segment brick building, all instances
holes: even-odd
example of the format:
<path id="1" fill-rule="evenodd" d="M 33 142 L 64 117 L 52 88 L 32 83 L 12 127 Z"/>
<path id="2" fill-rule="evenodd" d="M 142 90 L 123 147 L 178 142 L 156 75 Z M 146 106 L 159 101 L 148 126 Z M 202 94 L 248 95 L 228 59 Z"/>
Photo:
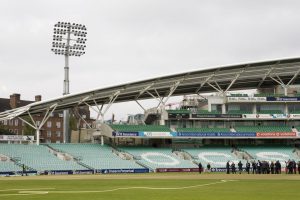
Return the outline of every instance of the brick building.
<path id="1" fill-rule="evenodd" d="M 63 111 L 59 112 L 54 112 L 47 121 L 44 125 L 40 131 L 40 143 L 59 143 L 63 142 Z M 42 101 L 42 95 L 35 95 L 35 101 L 21 100 L 21 94 L 12 94 L 9 99 L 4 98 L 0 98 L 0 112 L 24 106 L 34 102 Z M 16 119 L 7 120 L 3 122 L 0 122 L 2 125 L 2 127 L 10 132 L 10 134 L 21 135 L 25 135 L 25 130 L 26 124 L 18 118 L 14 118 Z M 81 115 L 88 123 L 92 123 L 93 120 L 90 117 L 90 112 L 88 106 L 80 107 L 78 111 Z M 44 116 L 42 113 L 38 115 L 34 115 L 32 116 L 34 120 L 37 124 L 41 123 Z M 80 124 L 80 128 L 85 128 L 86 124 L 81 120 Z M 35 132 L 33 131 L 32 135 L 35 135 Z M 76 119 L 75 117 L 75 121 L 77 121 Z"/>

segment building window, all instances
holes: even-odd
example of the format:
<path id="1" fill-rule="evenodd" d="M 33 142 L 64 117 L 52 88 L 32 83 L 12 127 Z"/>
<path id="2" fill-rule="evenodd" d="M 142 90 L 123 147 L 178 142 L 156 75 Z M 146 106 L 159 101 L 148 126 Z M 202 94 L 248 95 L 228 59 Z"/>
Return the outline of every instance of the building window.
<path id="1" fill-rule="evenodd" d="M 17 119 L 14 121 L 16 127 L 17 125 L 18 127 L 18 120 Z"/>
<path id="2" fill-rule="evenodd" d="M 51 137 L 51 131 L 47 131 L 47 136 L 48 138 Z"/>
<path id="3" fill-rule="evenodd" d="M 47 127 L 50 128 L 51 128 L 52 124 L 52 122 L 50 121 L 47 122 Z"/>
<path id="4" fill-rule="evenodd" d="M 56 131 L 56 137 L 61 137 L 61 132 L 60 131 Z"/>
<path id="5" fill-rule="evenodd" d="M 51 143 L 51 141 L 52 140 L 48 139 L 47 138 L 46 143 Z"/>
<path id="6" fill-rule="evenodd" d="M 56 126 L 57 128 L 61 128 L 61 122 L 56 122 Z"/>
<path id="7" fill-rule="evenodd" d="M 13 126 L 13 120 L 9 120 L 9 125 L 12 126 Z"/>
<path id="8" fill-rule="evenodd" d="M 22 126 L 25 126 L 25 124 L 23 120 L 22 122 Z"/>
<path id="9" fill-rule="evenodd" d="M 86 115 L 82 115 L 82 118 L 85 119 L 86 119 Z"/>
<path id="10" fill-rule="evenodd" d="M 40 121 L 36 121 L 37 126 L 40 126 Z"/>
<path id="11" fill-rule="evenodd" d="M 59 115 L 60 118 L 63 118 L 63 114 L 61 112 Z"/>
<path id="12" fill-rule="evenodd" d="M 59 139 L 58 141 L 57 139 L 56 143 L 60 143 Z"/>
<path id="13" fill-rule="evenodd" d="M 6 125 L 8 124 L 7 119 L 6 121 L 5 119 L 3 124 Z"/>

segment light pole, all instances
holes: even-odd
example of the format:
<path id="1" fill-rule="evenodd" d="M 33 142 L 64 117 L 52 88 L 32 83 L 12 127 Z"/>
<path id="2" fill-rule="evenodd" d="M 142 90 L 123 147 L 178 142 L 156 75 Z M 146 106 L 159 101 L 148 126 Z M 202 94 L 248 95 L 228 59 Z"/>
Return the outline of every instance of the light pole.
<path id="1" fill-rule="evenodd" d="M 79 57 L 85 54 L 84 50 L 86 46 L 85 44 L 87 39 L 86 40 L 87 30 L 85 25 L 66 22 L 59 22 L 54 25 L 54 32 L 52 46 L 52 51 L 57 55 L 64 55 L 65 58 L 64 77 L 63 95 L 69 94 L 69 56 L 77 56 Z M 69 111 L 67 108 L 63 113 L 64 118 L 63 131 L 63 139 L 64 143 L 70 143 L 69 128 Z M 75 37 L 71 38 L 71 35 Z"/>

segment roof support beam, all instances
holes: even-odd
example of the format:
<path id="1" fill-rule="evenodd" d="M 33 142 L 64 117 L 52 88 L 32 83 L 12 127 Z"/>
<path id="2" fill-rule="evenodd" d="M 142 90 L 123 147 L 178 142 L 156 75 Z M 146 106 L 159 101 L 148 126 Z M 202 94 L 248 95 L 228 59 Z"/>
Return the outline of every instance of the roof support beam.
<path id="1" fill-rule="evenodd" d="M 198 94 L 201 89 L 210 79 L 214 77 L 215 73 L 212 74 L 203 81 L 200 85 L 200 87 L 194 92 Z"/>
<path id="2" fill-rule="evenodd" d="M 146 110 L 136 99 L 135 102 L 143 109 L 144 113 Z"/>
<path id="3" fill-rule="evenodd" d="M 90 126 L 90 125 L 83 117 L 78 111 L 78 106 L 76 110 L 76 108 L 73 109 L 74 114 L 78 117 L 91 129 L 93 128 Z M 79 126 L 80 128 L 80 123 Z"/>
<path id="4" fill-rule="evenodd" d="M 242 73 L 246 70 L 246 66 L 245 68 L 238 73 L 237 73 L 235 77 L 231 82 L 224 92 L 226 94 L 228 91 L 232 86 L 238 79 Z"/>
<path id="5" fill-rule="evenodd" d="M 222 93 L 224 92 L 220 89 L 216 87 L 210 83 L 208 82 L 207 84 L 213 88 L 217 91 L 221 93 Z"/>
<path id="6" fill-rule="evenodd" d="M 265 80 L 271 73 L 274 69 L 274 67 L 272 67 L 267 71 L 269 72 L 265 73 L 264 77 L 262 79 L 259 83 L 257 87 L 258 88 L 260 88 L 263 83 Z"/>
<path id="7" fill-rule="evenodd" d="M 287 84 L 287 86 L 288 86 L 293 83 L 295 79 L 296 79 L 300 72 L 300 68 L 290 80 Z"/>
<path id="8" fill-rule="evenodd" d="M 150 89 L 154 84 L 155 83 L 151 83 L 151 84 L 147 86 L 138 93 L 140 94 L 137 95 L 135 99 L 137 100 L 140 96 Z"/>
<path id="9" fill-rule="evenodd" d="M 177 88 L 184 79 L 183 79 L 181 80 L 180 80 L 174 83 L 170 88 L 169 94 L 167 95 L 166 100 L 161 102 L 163 105 L 164 108 L 165 106 L 165 105 L 169 99 L 171 95 L 175 92 Z"/>
<path id="10" fill-rule="evenodd" d="M 42 121 L 39 125 L 35 122 L 30 112 L 28 110 L 28 115 L 29 115 L 32 122 L 32 124 L 26 120 L 20 117 L 18 117 L 19 119 L 28 125 L 36 130 L 36 144 L 39 145 L 40 143 L 40 129 L 42 128 L 49 118 L 53 113 L 55 110 L 57 106 L 57 104 L 55 104 L 51 105 L 48 109 L 47 107 L 47 110 Z"/>

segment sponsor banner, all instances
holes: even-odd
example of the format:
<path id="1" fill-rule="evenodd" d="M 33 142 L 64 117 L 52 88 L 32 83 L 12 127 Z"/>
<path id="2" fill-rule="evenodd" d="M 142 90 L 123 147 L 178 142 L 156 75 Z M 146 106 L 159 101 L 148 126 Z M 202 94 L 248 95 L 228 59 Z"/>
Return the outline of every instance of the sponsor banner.
<path id="1" fill-rule="evenodd" d="M 192 114 L 192 118 L 242 118 L 242 115 L 240 114 Z"/>
<path id="2" fill-rule="evenodd" d="M 112 134 L 113 136 L 118 137 L 138 137 L 139 136 L 139 132 L 117 132 L 113 131 Z"/>
<path id="3" fill-rule="evenodd" d="M 48 171 L 48 174 L 47 171 L 46 172 L 47 174 L 54 175 L 68 175 L 73 174 L 73 171 L 71 170 L 59 170 L 55 171 Z"/>
<path id="4" fill-rule="evenodd" d="M 297 133 L 295 132 L 257 132 L 256 135 L 256 137 L 268 138 L 285 137 L 283 138 L 290 137 L 296 137 L 297 135 Z"/>
<path id="5" fill-rule="evenodd" d="M 286 117 L 296 119 L 300 119 L 300 114 L 290 114 Z"/>
<path id="6" fill-rule="evenodd" d="M 228 97 L 227 100 L 227 102 L 266 102 L 267 100 L 267 98 L 265 97 Z"/>
<path id="7" fill-rule="evenodd" d="M 32 141 L 34 140 L 34 136 L 30 136 L 14 135 L 0 135 L 0 141 Z"/>
<path id="8" fill-rule="evenodd" d="M 144 132 L 144 136 L 147 137 L 172 137 L 173 135 L 169 132 Z"/>
<path id="9" fill-rule="evenodd" d="M 199 172 L 199 168 L 158 168 L 157 167 L 156 172 Z"/>
<path id="10" fill-rule="evenodd" d="M 181 113 L 176 114 L 174 113 L 169 113 L 168 115 L 168 119 L 178 119 L 176 120 L 183 119 L 188 119 L 190 115 L 187 113 L 183 113 L 185 114 Z"/>
<path id="11" fill-rule="evenodd" d="M 15 175 L 15 172 L 10 171 L 8 172 L 0 172 L 0 176 L 8 176 Z"/>
<path id="12" fill-rule="evenodd" d="M 284 114 L 243 114 L 243 118 L 252 119 L 286 119 L 291 117 L 290 115 Z M 300 114 L 299 117 L 300 119 Z"/>
<path id="13" fill-rule="evenodd" d="M 177 135 L 179 137 L 245 137 L 247 138 L 252 137 L 256 137 L 256 133 L 254 132 L 178 132 Z"/>
<path id="14" fill-rule="evenodd" d="M 92 174 L 95 172 L 92 170 L 76 170 L 78 171 L 74 171 L 73 174 Z"/>
<path id="15" fill-rule="evenodd" d="M 275 101 L 288 102 L 286 101 L 291 102 L 296 102 L 300 101 L 300 97 L 267 97 L 267 101 Z"/>
<path id="16" fill-rule="evenodd" d="M 149 169 L 103 169 L 101 170 L 97 170 L 98 173 L 108 174 L 111 173 L 149 173 Z"/>
<path id="17" fill-rule="evenodd" d="M 211 168 L 211 172 L 225 172 L 228 170 L 225 168 Z M 245 173 L 246 169 L 244 166 L 242 170 L 243 171 L 244 171 Z M 236 170 L 237 174 L 239 170 L 237 166 Z M 232 173 L 231 168 L 230 169 L 230 173 Z M 250 170 L 252 169 L 251 167 Z"/>

